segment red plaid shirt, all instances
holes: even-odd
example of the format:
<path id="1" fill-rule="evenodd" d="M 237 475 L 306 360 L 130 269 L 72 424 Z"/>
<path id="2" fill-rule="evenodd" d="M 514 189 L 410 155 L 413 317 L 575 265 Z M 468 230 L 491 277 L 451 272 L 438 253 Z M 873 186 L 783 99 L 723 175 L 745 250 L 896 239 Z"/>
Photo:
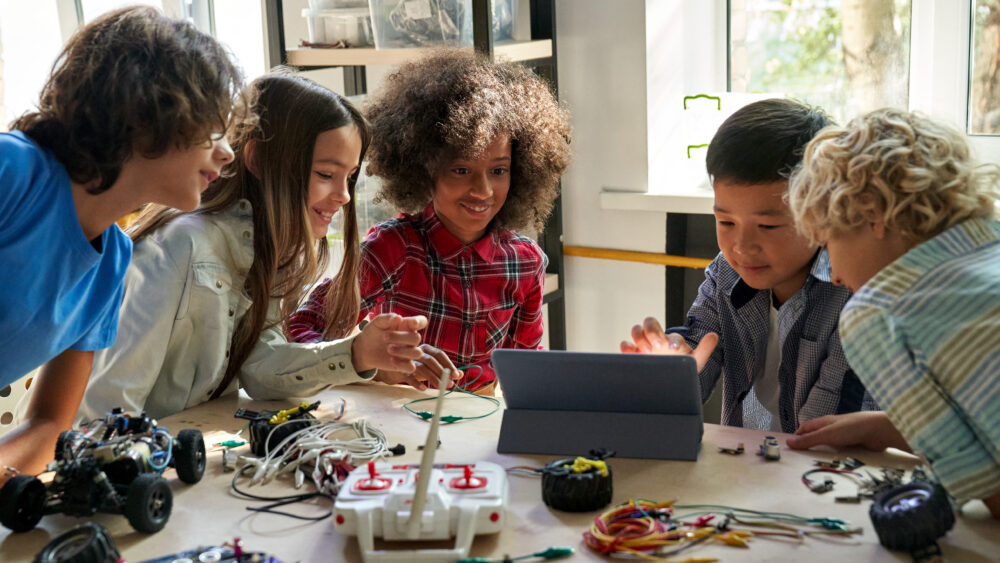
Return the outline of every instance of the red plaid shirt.
<path id="1" fill-rule="evenodd" d="M 423 341 L 445 351 L 457 366 L 480 365 L 484 371 L 475 384 L 477 388 L 496 380 L 489 354 L 496 348 L 539 348 L 543 330 L 541 311 L 545 264 L 548 259 L 533 240 L 508 230 L 492 231 L 478 241 L 466 246 L 447 230 L 429 205 L 421 215 L 402 214 L 397 218 L 374 226 L 361 245 L 362 255 L 360 272 L 361 308 L 360 321 L 382 313 L 393 312 L 404 316 L 423 315 L 430 320 L 422 335 Z M 324 280 L 313 292 L 305 304 L 289 320 L 291 336 L 298 342 L 313 342 L 323 339 L 323 300 L 330 280 Z M 478 376 L 478 370 L 466 370 L 465 383 Z"/>

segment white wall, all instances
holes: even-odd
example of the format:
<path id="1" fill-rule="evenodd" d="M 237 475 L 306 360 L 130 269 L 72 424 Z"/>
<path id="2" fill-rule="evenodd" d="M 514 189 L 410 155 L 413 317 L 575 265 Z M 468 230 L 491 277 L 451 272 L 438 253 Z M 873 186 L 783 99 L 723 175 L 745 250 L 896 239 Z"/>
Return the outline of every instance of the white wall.
<path id="1" fill-rule="evenodd" d="M 644 190 L 647 180 L 645 1 L 641 0 L 556 0 L 559 94 L 573 113 L 573 142 L 574 160 L 563 180 L 563 200 L 564 244 L 657 252 L 664 252 L 665 214 L 659 213 L 601 210 L 598 194 L 604 186 L 633 186 Z M 631 326 L 649 315 L 664 316 L 664 268 L 659 266 L 572 257 L 566 257 L 567 343 L 570 350 L 589 351 L 618 351 L 618 342 L 627 337 Z"/>

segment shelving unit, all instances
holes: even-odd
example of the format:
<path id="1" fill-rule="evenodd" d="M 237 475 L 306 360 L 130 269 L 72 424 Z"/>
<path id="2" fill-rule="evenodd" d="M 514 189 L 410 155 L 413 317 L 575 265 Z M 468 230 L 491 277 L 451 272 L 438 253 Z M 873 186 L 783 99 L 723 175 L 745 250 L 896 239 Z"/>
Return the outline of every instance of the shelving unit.
<path id="1" fill-rule="evenodd" d="M 282 64 L 302 69 L 344 67 L 345 96 L 363 94 L 367 90 L 365 67 L 369 65 L 396 65 L 421 57 L 423 49 L 394 49 L 352 48 L 346 49 L 286 48 L 282 0 L 265 0 L 265 31 L 270 65 Z M 492 36 L 492 12 L 489 0 L 472 0 L 473 14 L 473 48 L 492 59 L 500 59 L 524 63 L 549 82 L 558 96 L 555 26 L 555 0 L 530 0 L 531 40 L 494 42 Z M 562 204 L 559 196 L 538 242 L 549 259 L 545 282 L 543 302 L 548 308 L 549 349 L 566 349 L 566 326 L 564 288 L 564 263 L 562 245 Z"/>
<path id="2" fill-rule="evenodd" d="M 397 65 L 419 58 L 425 51 L 419 48 L 379 50 L 372 48 L 329 49 L 309 48 L 286 49 L 287 64 L 297 67 L 364 66 L 371 65 Z M 518 62 L 538 60 L 551 57 L 552 49 L 552 40 L 535 40 L 531 41 L 507 41 L 493 45 L 495 58 Z"/>

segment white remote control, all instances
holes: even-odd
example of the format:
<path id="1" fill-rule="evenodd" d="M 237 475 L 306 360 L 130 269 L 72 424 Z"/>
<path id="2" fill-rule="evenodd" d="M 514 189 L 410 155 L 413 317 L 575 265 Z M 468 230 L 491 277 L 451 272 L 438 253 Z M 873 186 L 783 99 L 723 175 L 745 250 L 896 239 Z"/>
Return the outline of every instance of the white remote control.
<path id="1" fill-rule="evenodd" d="M 444 369 L 439 384 L 439 393 L 420 465 L 395 465 L 383 462 L 357 467 L 342 485 L 334 504 L 335 530 L 341 534 L 357 536 L 364 560 L 368 563 L 387 561 L 453 561 L 467 557 L 474 535 L 500 532 L 504 524 L 509 495 L 507 475 L 503 468 L 489 461 L 459 465 L 433 465 L 440 421 L 442 399 L 449 382 L 449 371 Z M 453 549 L 374 550 L 374 537 L 386 540 L 445 540 L 455 537 Z"/>
<path id="2" fill-rule="evenodd" d="M 336 499 L 334 510 L 335 529 L 338 533 L 357 536 L 365 561 L 453 561 L 466 557 L 475 534 L 499 533 L 504 524 L 509 492 L 506 472 L 495 463 L 481 462 L 465 465 L 433 465 L 427 491 L 427 499 L 414 535 L 410 535 L 409 521 L 420 467 L 416 465 L 396 465 L 372 462 L 353 471 L 344 483 Z M 454 549 L 403 551 L 390 550 L 375 551 L 374 537 L 386 540 L 445 540 L 455 537 Z"/>

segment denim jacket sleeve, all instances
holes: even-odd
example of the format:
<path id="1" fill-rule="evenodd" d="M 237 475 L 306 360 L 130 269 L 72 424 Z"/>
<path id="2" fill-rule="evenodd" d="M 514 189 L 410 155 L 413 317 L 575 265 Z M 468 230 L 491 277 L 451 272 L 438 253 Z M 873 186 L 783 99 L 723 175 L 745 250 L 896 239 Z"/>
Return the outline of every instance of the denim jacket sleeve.
<path id="1" fill-rule="evenodd" d="M 253 399 L 264 400 L 310 396 L 330 386 L 369 380 L 375 373 L 374 369 L 360 374 L 353 367 L 351 348 L 356 334 L 343 339 L 310 343 L 289 342 L 279 324 L 263 330 L 256 345 L 242 367 L 239 379 L 240 385 Z M 271 311 L 278 309 L 277 303 L 272 303 Z"/>

